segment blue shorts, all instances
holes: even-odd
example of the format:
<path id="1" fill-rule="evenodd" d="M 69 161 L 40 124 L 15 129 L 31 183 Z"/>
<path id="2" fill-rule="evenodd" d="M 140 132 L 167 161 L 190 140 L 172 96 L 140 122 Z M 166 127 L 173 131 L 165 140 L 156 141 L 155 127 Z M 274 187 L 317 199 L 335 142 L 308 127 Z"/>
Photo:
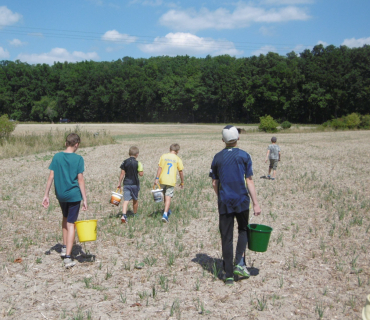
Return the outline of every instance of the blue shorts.
<path id="1" fill-rule="evenodd" d="M 124 201 L 130 201 L 131 199 L 136 200 L 138 200 L 138 195 L 140 188 L 136 185 L 124 185 L 123 192 L 124 190 Z"/>
<path id="2" fill-rule="evenodd" d="M 74 202 L 63 202 L 59 201 L 60 207 L 61 207 L 63 216 L 66 218 L 68 223 L 75 223 L 77 220 L 79 213 L 81 202 L 82 201 Z"/>

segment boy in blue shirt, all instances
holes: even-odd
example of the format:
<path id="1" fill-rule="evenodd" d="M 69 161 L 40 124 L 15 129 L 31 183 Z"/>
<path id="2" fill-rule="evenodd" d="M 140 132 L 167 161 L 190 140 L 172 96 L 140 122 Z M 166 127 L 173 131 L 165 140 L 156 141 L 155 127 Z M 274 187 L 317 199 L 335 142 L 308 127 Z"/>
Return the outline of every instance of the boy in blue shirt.
<path id="1" fill-rule="evenodd" d="M 234 275 L 245 277 L 249 277 L 250 275 L 246 267 L 243 255 L 245 251 L 248 240 L 247 235 L 247 228 L 249 217 L 249 212 L 250 198 L 252 199 L 253 205 L 254 215 L 259 215 L 261 210 L 257 200 L 255 188 L 252 178 L 253 174 L 251 156 L 246 152 L 236 147 L 239 139 L 239 132 L 234 126 L 228 125 L 222 130 L 222 139 L 226 144 L 225 148 L 214 156 L 209 176 L 213 179 L 212 184 L 218 199 L 219 223 L 219 227 L 221 235 L 223 262 L 225 274 L 225 283 L 231 286 L 234 282 Z M 235 265 L 233 265 L 233 240 L 234 218 L 237 220 L 239 232 L 235 258 Z"/>
<path id="2" fill-rule="evenodd" d="M 63 244 L 61 255 L 64 259 L 64 264 L 67 269 L 77 264 L 73 261 L 71 256 L 73 243 L 75 238 L 75 223 L 78 217 L 81 201 L 83 200 L 82 210 L 87 210 L 87 202 L 84 178 L 83 176 L 84 168 L 84 161 L 82 156 L 75 154 L 80 144 L 80 137 L 74 133 L 70 133 L 66 139 L 66 151 L 55 154 L 49 167 L 50 172 L 42 204 L 44 208 L 48 208 L 50 203 L 49 198 L 49 192 L 54 179 L 55 192 L 61 208 L 63 216 L 62 222 Z"/>

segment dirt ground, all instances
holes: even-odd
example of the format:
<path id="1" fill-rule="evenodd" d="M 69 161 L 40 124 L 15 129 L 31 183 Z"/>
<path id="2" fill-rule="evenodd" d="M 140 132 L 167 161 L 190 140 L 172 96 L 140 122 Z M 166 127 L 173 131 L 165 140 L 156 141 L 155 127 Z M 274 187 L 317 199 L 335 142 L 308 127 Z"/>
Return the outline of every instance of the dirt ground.
<path id="1" fill-rule="evenodd" d="M 73 251 L 78 265 L 66 271 L 59 255 L 61 242 L 61 213 L 53 190 L 51 197 L 52 206 L 44 211 L 41 204 L 53 152 L 10 159 L 0 160 L 0 317 L 11 319 L 288 319 L 359 319 L 370 286 L 369 246 L 370 224 L 370 190 L 369 186 L 370 144 L 369 131 L 276 134 L 282 153 L 277 179 L 273 181 L 259 178 L 268 172 L 264 161 L 271 134 L 249 133 L 240 136 L 239 147 L 250 153 L 253 160 L 254 178 L 262 213 L 259 217 L 252 217 L 250 222 L 264 224 L 273 228 L 268 250 L 262 254 L 247 250 L 245 259 L 252 276 L 248 279 L 240 279 L 231 287 L 226 287 L 221 279 L 222 264 L 216 200 L 208 174 L 213 155 L 222 149 L 221 125 L 155 125 L 114 124 L 110 125 L 81 125 L 85 129 L 94 131 L 105 130 L 118 138 L 117 144 L 78 150 L 85 160 L 85 175 L 89 209 L 80 213 L 80 220 L 98 218 L 98 241 L 76 244 Z M 160 222 L 162 204 L 153 203 L 151 189 L 160 155 L 168 151 L 170 144 L 175 142 L 182 146 L 179 155 L 184 161 L 185 190 L 176 189 L 172 205 L 173 213 L 168 224 Z M 129 218 L 129 224 L 121 225 L 118 213 L 122 209 L 109 205 L 110 193 L 115 189 L 120 173 L 119 164 L 127 158 L 130 145 L 137 145 L 140 150 L 139 159 L 144 165 L 138 216 Z M 18 125 L 15 133 L 48 131 L 51 125 Z M 144 268 L 138 269 L 139 262 L 144 262 Z"/>

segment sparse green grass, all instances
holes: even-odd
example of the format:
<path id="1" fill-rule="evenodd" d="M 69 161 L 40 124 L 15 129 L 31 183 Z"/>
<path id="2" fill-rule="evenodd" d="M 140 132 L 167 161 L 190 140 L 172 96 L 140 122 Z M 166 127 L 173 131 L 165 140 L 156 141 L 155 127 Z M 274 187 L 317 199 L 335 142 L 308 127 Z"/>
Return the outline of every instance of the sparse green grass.
<path id="1" fill-rule="evenodd" d="M 86 186 L 90 210 L 80 213 L 80 219 L 98 218 L 98 241 L 86 243 L 82 250 L 96 256 L 95 261 L 79 257 L 77 265 L 71 270 L 64 270 L 59 254 L 51 248 L 61 242 L 60 206 L 52 193 L 50 209 L 44 211 L 40 206 L 52 153 L 42 153 L 32 156 L 1 160 L 0 224 L 2 239 L 0 246 L 0 276 L 5 286 L 19 285 L 18 291 L 41 301 L 46 298 L 56 304 L 61 311 L 58 317 L 68 319 L 79 316 L 95 318 L 120 318 L 124 314 L 134 319 L 138 309 L 146 311 L 147 318 L 179 317 L 186 319 L 216 314 L 215 318 L 250 317 L 258 311 L 282 319 L 292 310 L 297 318 L 308 310 L 313 317 L 353 319 L 362 307 L 361 297 L 365 297 L 370 280 L 367 271 L 370 220 L 369 216 L 370 204 L 361 153 L 355 150 L 368 146 L 367 141 L 360 133 L 295 134 L 279 133 L 278 142 L 284 149 L 283 159 L 278 168 L 278 178 L 274 182 L 258 178 L 266 173 L 267 167 L 262 160 L 270 137 L 262 134 L 250 133 L 241 136 L 240 146 L 252 155 L 254 167 L 254 179 L 263 214 L 259 217 L 250 215 L 251 222 L 271 225 L 274 229 L 267 253 L 246 252 L 246 261 L 253 274 L 251 278 L 237 281 L 233 288 L 225 288 L 219 277 L 222 269 L 220 237 L 218 226 L 217 200 L 207 174 L 213 155 L 222 148 L 218 128 L 213 126 L 217 132 L 204 134 L 198 142 L 195 134 L 180 133 L 166 139 L 165 128 L 159 128 L 161 136 L 151 136 L 147 131 L 145 140 L 131 133 L 114 145 L 79 150 L 86 160 Z M 144 176 L 141 180 L 138 215 L 122 226 L 118 215 L 122 208 L 113 207 L 108 203 L 111 191 L 115 190 L 121 161 L 126 158 L 129 146 L 136 144 L 140 147 L 139 159 L 144 165 Z M 176 189 L 171 208 L 173 213 L 167 225 L 160 221 L 164 203 L 154 203 L 151 190 L 159 156 L 166 151 L 175 138 L 181 145 L 179 156 L 184 160 L 185 190 Z M 6 316 L 8 311 L 18 318 L 23 316 L 18 300 L 7 301 L 0 293 Z M 245 314 L 231 314 L 226 306 L 235 294 L 239 296 Z M 57 297 L 66 291 L 84 309 L 68 305 Z M 250 297 L 242 288 L 252 287 L 256 295 Z M 37 318 L 41 316 L 32 305 L 30 317 Z M 15 274 L 20 275 L 15 284 L 11 282 Z M 139 262 L 145 263 L 142 269 L 135 268 Z M 14 263 L 16 258 L 22 258 L 22 264 Z M 130 306 L 140 301 L 140 308 Z M 341 148 L 334 142 L 341 139 Z M 234 240 L 239 231 L 235 227 Z M 44 313 L 47 318 L 53 318 L 51 314 Z M 36 263 L 36 258 L 40 258 L 43 263 Z M 294 301 L 297 295 L 303 298 Z"/>

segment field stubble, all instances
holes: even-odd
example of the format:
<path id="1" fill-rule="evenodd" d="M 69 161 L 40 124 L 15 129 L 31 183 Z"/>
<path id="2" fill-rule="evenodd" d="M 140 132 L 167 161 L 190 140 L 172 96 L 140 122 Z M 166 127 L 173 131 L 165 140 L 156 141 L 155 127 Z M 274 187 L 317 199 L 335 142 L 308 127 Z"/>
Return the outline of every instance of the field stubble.
<path id="1" fill-rule="evenodd" d="M 128 136 L 125 127 L 114 132 L 120 139 L 118 144 L 79 149 L 85 160 L 85 176 L 90 210 L 80 213 L 80 219 L 98 218 L 98 240 L 84 245 L 77 243 L 74 249 L 78 262 L 71 270 L 64 270 L 58 252 L 61 241 L 61 213 L 54 195 L 50 209 L 45 210 L 40 206 L 52 155 L 56 152 L 0 160 L 1 189 L 0 206 L 0 282 L 0 314 L 11 319 L 117 319 L 121 318 L 146 319 L 354 319 L 359 317 L 370 283 L 369 253 L 370 209 L 368 173 L 370 162 L 368 132 L 339 132 L 278 135 L 278 143 L 282 149 L 282 159 L 278 167 L 278 179 L 274 181 L 259 179 L 267 170 L 264 159 L 270 135 L 255 133 L 241 135 L 239 146 L 251 154 L 254 167 L 254 177 L 262 213 L 261 217 L 253 217 L 251 222 L 266 224 L 274 228 L 268 251 L 264 253 L 247 252 L 246 259 L 252 274 L 250 279 L 238 281 L 230 289 L 219 279 L 222 268 L 216 199 L 213 193 L 208 172 L 213 155 L 223 148 L 220 136 L 221 126 L 173 126 L 165 130 L 161 127 L 138 125 Z M 181 145 L 180 156 L 184 162 L 185 190 L 176 189 L 172 207 L 173 214 L 168 225 L 160 222 L 162 206 L 154 203 L 150 192 L 159 157 L 174 141 Z M 120 209 L 109 205 L 110 192 L 115 189 L 119 175 L 119 165 L 128 155 L 130 145 L 137 145 L 140 149 L 139 159 L 144 165 L 138 217 L 129 219 L 128 225 L 121 225 L 118 216 Z M 80 249 L 89 251 L 96 259 L 88 259 L 79 254 Z M 144 267 L 139 269 L 138 264 L 144 262 Z"/>

